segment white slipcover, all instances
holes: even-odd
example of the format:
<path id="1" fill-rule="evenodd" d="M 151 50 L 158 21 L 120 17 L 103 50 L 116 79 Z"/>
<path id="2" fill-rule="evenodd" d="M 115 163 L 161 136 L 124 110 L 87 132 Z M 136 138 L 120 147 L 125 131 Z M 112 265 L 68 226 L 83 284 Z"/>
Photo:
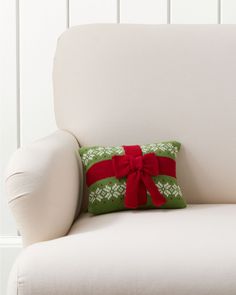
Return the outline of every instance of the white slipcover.
<path id="1" fill-rule="evenodd" d="M 6 187 L 9 198 L 8 203 L 17 221 L 18 228 L 23 238 L 24 245 L 30 244 L 59 237 L 65 235 L 69 230 L 76 215 L 76 210 L 81 204 L 81 198 L 79 198 L 79 186 L 82 181 L 81 165 L 79 165 L 77 154 L 79 146 L 75 138 L 67 132 L 63 131 L 56 131 L 55 133 L 32 144 L 17 150 L 11 159 L 6 172 Z"/>
<path id="2" fill-rule="evenodd" d="M 54 99 L 56 120 L 59 128 L 66 129 L 73 133 L 82 145 L 113 145 L 150 143 L 164 140 L 175 139 L 183 142 L 183 149 L 179 156 L 178 177 L 188 203 L 236 203 L 236 183 L 235 179 L 236 161 L 236 53 L 236 25 L 114 25 L 87 25 L 75 27 L 67 31 L 59 38 L 54 65 Z"/>
<path id="3" fill-rule="evenodd" d="M 9 288 L 9 295 L 142 295 L 236 295 L 236 238 L 235 234 L 236 222 L 236 205 L 190 205 L 188 209 L 174 210 L 158 210 L 122 212 L 91 217 L 86 213 L 75 223 L 67 237 L 32 245 L 26 248 L 15 264 Z M 18 293 L 15 292 L 18 285 Z"/>
<path id="4" fill-rule="evenodd" d="M 14 266 L 9 281 L 8 295 L 58 295 L 62 294 L 101 295 L 138 294 L 159 295 L 236 295 L 236 261 L 235 240 L 236 212 L 236 190 L 235 172 L 236 162 L 236 25 L 114 25 L 90 25 L 75 27 L 68 30 L 59 38 L 55 56 L 53 77 L 55 112 L 57 124 L 60 130 L 49 136 L 17 151 L 10 162 L 7 172 L 6 181 L 9 203 L 24 241 L 25 249 Z M 81 207 L 83 186 L 81 163 L 76 154 L 79 145 L 111 145 L 151 143 L 171 139 L 179 140 L 184 144 L 178 159 L 178 178 L 188 203 L 205 203 L 205 205 L 190 205 L 187 209 L 123 212 L 94 217 L 84 214 L 72 225 Z M 229 203 L 215 205 L 211 203 Z"/>

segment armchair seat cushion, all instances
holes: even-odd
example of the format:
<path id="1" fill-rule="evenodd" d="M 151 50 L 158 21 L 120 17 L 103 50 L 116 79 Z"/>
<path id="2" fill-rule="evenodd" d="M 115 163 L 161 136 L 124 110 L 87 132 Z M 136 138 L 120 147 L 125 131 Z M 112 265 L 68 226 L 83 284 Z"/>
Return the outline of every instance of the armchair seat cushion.
<path id="1" fill-rule="evenodd" d="M 178 210 L 157 210 L 122 212 L 95 216 L 87 214 L 82 215 L 72 228 L 68 236 L 50 241 L 38 243 L 26 248 L 16 262 L 10 277 L 9 290 L 9 295 L 66 295 L 126 295 L 213 295 L 235 295 L 236 289 L 236 205 L 212 205 L 190 205 L 188 209 Z"/>

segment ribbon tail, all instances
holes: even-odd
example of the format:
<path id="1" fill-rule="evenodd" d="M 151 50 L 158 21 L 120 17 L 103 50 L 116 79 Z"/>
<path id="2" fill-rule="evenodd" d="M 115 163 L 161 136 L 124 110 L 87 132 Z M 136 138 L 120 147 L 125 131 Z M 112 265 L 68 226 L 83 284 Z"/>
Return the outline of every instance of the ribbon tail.
<path id="1" fill-rule="evenodd" d="M 138 198 L 138 205 L 141 206 L 146 204 L 147 202 L 147 193 L 146 188 L 143 182 L 144 181 L 140 181 L 139 183 Z"/>
<path id="2" fill-rule="evenodd" d="M 138 191 L 140 179 L 140 173 L 135 172 L 133 173 L 128 175 L 127 180 L 126 186 L 125 201 L 125 207 L 127 208 L 134 209 L 138 207 Z"/>
<path id="3" fill-rule="evenodd" d="M 159 207 L 167 202 L 164 196 L 160 193 L 151 176 L 146 174 L 143 174 L 142 176 L 142 180 L 146 187 L 146 188 L 150 194 L 152 199 L 152 203 L 156 206 Z"/>

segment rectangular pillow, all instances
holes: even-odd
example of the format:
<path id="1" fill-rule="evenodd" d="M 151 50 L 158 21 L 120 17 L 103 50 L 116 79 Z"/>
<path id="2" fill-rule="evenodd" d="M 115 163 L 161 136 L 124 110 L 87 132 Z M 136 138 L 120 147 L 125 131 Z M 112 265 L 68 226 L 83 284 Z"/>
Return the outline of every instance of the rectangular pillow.
<path id="1" fill-rule="evenodd" d="M 97 146 L 91 147 L 81 147 L 79 151 L 86 174 L 86 183 L 88 187 L 89 200 L 88 211 L 94 214 L 99 214 L 129 209 L 178 208 L 185 208 L 186 204 L 183 198 L 181 190 L 177 182 L 176 175 L 176 157 L 181 145 L 180 142 L 172 141 L 151 144 L 113 147 L 101 147 Z"/>

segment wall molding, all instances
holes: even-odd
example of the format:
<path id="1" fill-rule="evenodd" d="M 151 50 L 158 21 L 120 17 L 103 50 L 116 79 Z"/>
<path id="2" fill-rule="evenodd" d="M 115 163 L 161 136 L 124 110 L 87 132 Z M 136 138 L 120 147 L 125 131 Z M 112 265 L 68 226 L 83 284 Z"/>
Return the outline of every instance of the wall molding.
<path id="1" fill-rule="evenodd" d="M 221 8 L 222 5 L 221 0 L 218 0 L 218 7 L 217 12 L 218 16 L 217 14 L 217 20 L 218 24 L 221 24 L 221 12 L 222 6 Z"/>
<path id="2" fill-rule="evenodd" d="M 22 238 L 19 236 L 0 236 L 0 248 L 22 248 Z"/>
<path id="3" fill-rule="evenodd" d="M 66 0 L 66 28 L 69 29 L 70 27 L 70 0 Z"/>
<path id="4" fill-rule="evenodd" d="M 167 0 L 167 24 L 171 24 L 171 0 Z"/>
<path id="5" fill-rule="evenodd" d="M 117 17 L 116 21 L 118 25 L 120 22 L 120 0 L 117 0 L 117 7 L 116 8 L 117 14 L 116 19 Z"/>

